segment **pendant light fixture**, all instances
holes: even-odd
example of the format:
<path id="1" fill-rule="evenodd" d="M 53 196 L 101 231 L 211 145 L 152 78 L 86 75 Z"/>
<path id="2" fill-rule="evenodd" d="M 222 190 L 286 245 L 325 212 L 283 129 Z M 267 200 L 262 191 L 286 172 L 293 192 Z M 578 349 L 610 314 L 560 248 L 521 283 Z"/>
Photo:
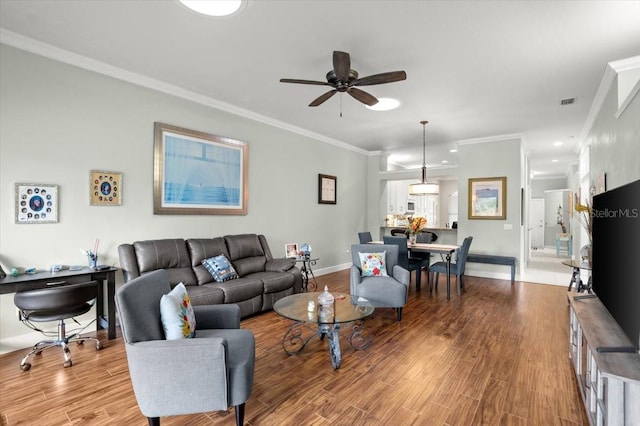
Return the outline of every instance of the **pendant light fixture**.
<path id="1" fill-rule="evenodd" d="M 409 195 L 439 195 L 439 187 L 438 183 L 430 182 L 427 181 L 426 170 L 426 124 L 429 122 L 425 120 L 420 122 L 423 126 L 423 156 L 422 175 L 420 183 L 409 184 Z"/>

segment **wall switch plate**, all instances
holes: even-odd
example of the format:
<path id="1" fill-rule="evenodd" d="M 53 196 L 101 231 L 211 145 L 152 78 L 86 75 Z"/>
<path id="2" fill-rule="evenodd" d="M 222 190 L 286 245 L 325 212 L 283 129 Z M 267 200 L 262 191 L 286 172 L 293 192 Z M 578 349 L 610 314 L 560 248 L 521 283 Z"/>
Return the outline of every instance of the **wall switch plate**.
<path id="1" fill-rule="evenodd" d="M 513 229 L 513 225 L 511 224 L 504 224 L 504 230 L 511 230 Z"/>

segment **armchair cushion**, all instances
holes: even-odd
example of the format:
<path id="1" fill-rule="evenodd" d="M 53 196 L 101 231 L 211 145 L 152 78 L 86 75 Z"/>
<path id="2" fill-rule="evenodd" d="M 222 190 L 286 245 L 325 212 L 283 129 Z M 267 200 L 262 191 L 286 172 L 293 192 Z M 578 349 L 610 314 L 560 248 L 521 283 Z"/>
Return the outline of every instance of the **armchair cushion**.
<path id="1" fill-rule="evenodd" d="M 195 336 L 196 322 L 194 311 L 190 301 L 189 296 L 183 283 L 179 283 L 167 294 L 162 296 L 160 302 L 160 312 L 162 324 L 165 334 L 166 340 L 173 340 L 185 338 L 191 338 Z"/>
<path id="2" fill-rule="evenodd" d="M 385 257 L 386 253 L 384 251 L 380 253 L 358 253 L 360 261 L 362 276 L 388 276 L 386 268 L 386 261 Z"/>
<path id="3" fill-rule="evenodd" d="M 233 279 L 238 278 L 238 275 L 233 267 L 227 258 L 224 254 L 220 254 L 220 255 L 210 258 L 202 260 L 202 263 L 212 276 L 216 282 L 222 282 Z"/>

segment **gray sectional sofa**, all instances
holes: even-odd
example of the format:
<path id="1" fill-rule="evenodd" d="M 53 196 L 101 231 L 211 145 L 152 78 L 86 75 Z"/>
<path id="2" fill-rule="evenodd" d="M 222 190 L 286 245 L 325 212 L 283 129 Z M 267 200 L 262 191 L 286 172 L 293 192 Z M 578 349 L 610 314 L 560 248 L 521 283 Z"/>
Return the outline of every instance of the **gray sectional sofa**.
<path id="1" fill-rule="evenodd" d="M 221 304 L 234 303 L 239 305 L 243 318 L 256 313 L 272 309 L 274 302 L 286 296 L 301 292 L 302 280 L 300 271 L 295 265 L 295 259 L 274 258 L 264 235 L 250 234 L 242 234 L 206 239 L 167 239 L 138 241 L 131 244 L 121 244 L 118 248 L 120 263 L 125 282 L 149 272 L 160 269 L 166 270 L 172 287 L 181 282 L 185 284 L 193 305 Z M 202 264 L 202 260 L 224 254 L 231 263 L 239 277 L 228 281 L 216 282 L 209 271 Z"/>

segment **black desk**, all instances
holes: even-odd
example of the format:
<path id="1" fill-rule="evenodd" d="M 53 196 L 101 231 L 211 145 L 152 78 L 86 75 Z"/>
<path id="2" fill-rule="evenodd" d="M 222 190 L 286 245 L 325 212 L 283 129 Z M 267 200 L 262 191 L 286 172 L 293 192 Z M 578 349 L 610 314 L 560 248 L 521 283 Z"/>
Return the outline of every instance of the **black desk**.
<path id="1" fill-rule="evenodd" d="M 97 329 L 108 328 L 108 340 L 115 339 L 116 335 L 115 327 L 116 323 L 115 316 L 115 274 L 118 268 L 112 268 L 100 271 L 94 270 L 87 268 L 77 271 L 64 270 L 57 272 L 40 272 L 31 275 L 23 274 L 16 277 L 10 276 L 0 279 L 0 294 L 14 293 L 29 290 L 46 288 L 52 286 L 79 283 L 96 280 L 99 284 L 99 293 L 97 298 L 96 309 Z M 105 281 L 107 289 L 107 319 L 103 319 L 104 309 L 104 291 Z"/>

